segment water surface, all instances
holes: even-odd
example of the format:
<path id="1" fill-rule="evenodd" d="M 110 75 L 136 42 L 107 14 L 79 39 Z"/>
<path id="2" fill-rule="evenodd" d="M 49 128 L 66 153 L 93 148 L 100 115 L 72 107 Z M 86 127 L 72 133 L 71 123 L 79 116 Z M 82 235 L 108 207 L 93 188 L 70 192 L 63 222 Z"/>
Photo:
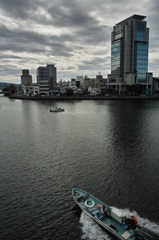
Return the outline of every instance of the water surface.
<path id="1" fill-rule="evenodd" d="M 71 240 L 76 239 L 117 239 L 103 230 L 82 213 L 73 210 L 74 204 L 71 194 L 72 187 L 83 189 L 94 195 L 107 204 L 119 208 L 127 214 L 134 211 L 139 222 L 155 239 L 159 239 L 159 163 L 159 136 L 158 132 L 159 126 L 159 100 L 101 101 L 68 101 L 64 102 L 15 100 L 4 97 L 0 97 L 0 170 L 0 239 L 14 239 L 18 240 L 35 239 L 67 239 Z M 49 110 L 57 107 L 65 108 L 65 113 L 50 113 Z"/>

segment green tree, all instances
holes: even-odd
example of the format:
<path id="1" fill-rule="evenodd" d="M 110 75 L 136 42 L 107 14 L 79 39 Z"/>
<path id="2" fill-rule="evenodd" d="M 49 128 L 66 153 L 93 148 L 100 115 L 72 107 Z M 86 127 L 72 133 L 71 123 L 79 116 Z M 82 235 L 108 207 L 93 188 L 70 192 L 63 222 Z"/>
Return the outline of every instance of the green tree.
<path id="1" fill-rule="evenodd" d="M 7 87 L 2 90 L 4 91 L 8 91 L 12 94 L 14 94 L 16 91 L 16 87 L 12 84 Z"/>

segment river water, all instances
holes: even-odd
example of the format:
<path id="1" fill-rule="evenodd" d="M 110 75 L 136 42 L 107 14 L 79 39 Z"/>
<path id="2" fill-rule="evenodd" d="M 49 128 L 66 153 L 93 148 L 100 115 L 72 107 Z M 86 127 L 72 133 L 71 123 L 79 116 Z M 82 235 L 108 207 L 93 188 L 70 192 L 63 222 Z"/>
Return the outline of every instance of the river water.
<path id="1" fill-rule="evenodd" d="M 109 205 L 117 207 L 127 214 L 133 212 L 146 232 L 153 236 L 155 240 L 159 240 L 159 112 L 159 100 L 140 100 L 72 101 L 40 101 L 16 100 L 5 97 L 0 97 L 0 216 L 0 240 L 28 240 L 33 239 L 44 240 L 74 240 L 87 239 L 94 240 L 99 239 L 112 240 L 116 238 L 102 229 L 84 214 L 74 209 L 75 204 L 71 194 L 72 188 L 76 187 L 87 191 Z M 57 107 L 65 108 L 65 112 L 59 113 L 53 113 L 48 110 Z"/>

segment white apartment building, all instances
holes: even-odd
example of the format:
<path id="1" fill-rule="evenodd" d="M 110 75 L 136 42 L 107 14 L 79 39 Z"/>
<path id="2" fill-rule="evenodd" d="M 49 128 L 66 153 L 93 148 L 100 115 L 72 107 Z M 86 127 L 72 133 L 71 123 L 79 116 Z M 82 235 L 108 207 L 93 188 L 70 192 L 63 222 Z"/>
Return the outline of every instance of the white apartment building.
<path id="1" fill-rule="evenodd" d="M 78 76 L 75 78 L 77 79 L 75 80 L 80 82 L 80 88 L 84 88 L 84 80 L 83 76 Z"/>
<path id="2" fill-rule="evenodd" d="M 39 91 L 41 95 L 47 95 L 45 96 L 49 95 L 50 81 L 52 81 L 56 83 L 56 67 L 54 67 L 54 64 L 49 64 L 45 67 L 41 66 L 37 68 L 36 72 L 37 76 L 37 82 L 39 85 Z"/>
<path id="3" fill-rule="evenodd" d="M 33 85 L 21 85 L 21 94 L 25 96 L 36 96 L 34 95 L 39 94 L 39 85 L 35 84 L 31 84 Z"/>
<path id="4" fill-rule="evenodd" d="M 73 81 L 69 82 L 69 87 L 73 89 L 74 90 L 78 89 L 77 88 L 76 81 Z"/>

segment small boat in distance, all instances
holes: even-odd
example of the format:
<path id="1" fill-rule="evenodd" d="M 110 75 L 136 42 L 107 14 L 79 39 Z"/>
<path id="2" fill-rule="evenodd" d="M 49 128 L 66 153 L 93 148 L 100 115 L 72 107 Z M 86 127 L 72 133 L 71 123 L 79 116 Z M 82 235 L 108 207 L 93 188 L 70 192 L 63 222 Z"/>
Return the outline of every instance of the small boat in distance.
<path id="1" fill-rule="evenodd" d="M 78 189 L 73 187 L 72 191 L 72 195 L 74 200 L 84 213 L 96 222 L 102 227 L 110 232 L 114 235 L 119 239 L 124 240 L 145 240 L 144 234 L 146 234 L 143 230 L 138 224 L 138 223 L 133 222 L 124 215 L 120 210 L 116 208 L 110 207 L 92 195 L 83 190 Z"/>
<path id="2" fill-rule="evenodd" d="M 50 112 L 64 112 L 64 109 L 60 108 L 57 108 L 57 107 L 53 110 L 50 109 Z"/>

